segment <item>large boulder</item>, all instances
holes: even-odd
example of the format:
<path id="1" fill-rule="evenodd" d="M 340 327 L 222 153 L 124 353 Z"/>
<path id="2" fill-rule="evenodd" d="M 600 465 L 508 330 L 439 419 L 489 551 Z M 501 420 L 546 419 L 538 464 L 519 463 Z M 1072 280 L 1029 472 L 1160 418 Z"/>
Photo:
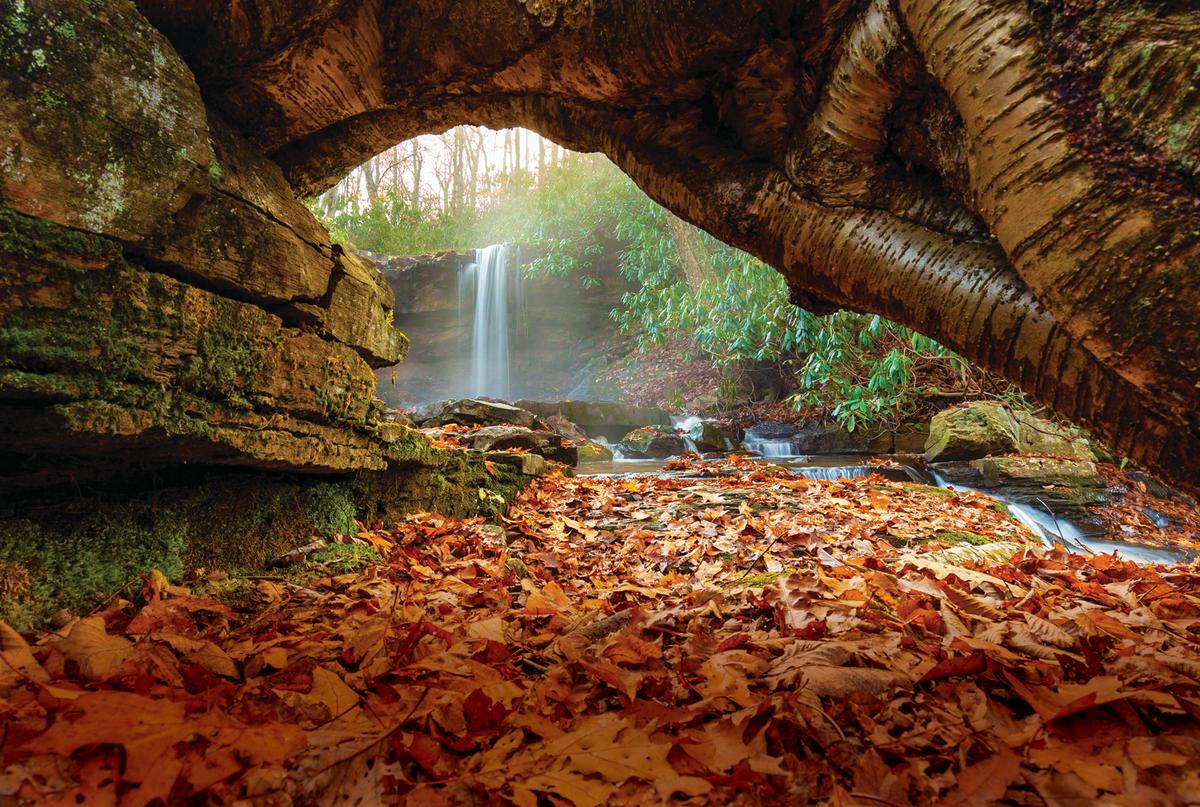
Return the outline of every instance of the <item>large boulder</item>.
<path id="1" fill-rule="evenodd" d="M 1084 437 L 1078 433 L 1069 431 L 1051 422 L 1027 413 L 1015 412 L 999 403 L 978 401 L 964 406 L 944 410 L 933 417 L 926 446 L 926 459 L 930 462 L 965 460 L 1009 454 L 1037 454 L 1061 456 L 1093 461 L 1095 457 Z"/>
<path id="2" fill-rule="evenodd" d="M 593 441 L 586 441 L 577 445 L 577 450 L 579 463 L 608 462 L 614 460 L 614 454 L 611 448 L 606 445 Z"/>
<path id="3" fill-rule="evenodd" d="M 695 424 L 686 431 L 686 436 L 700 452 L 727 452 L 737 450 L 741 445 L 736 434 L 714 423 L 707 421 L 702 421 Z"/>
<path id="4" fill-rule="evenodd" d="M 680 455 L 686 452 L 687 448 L 682 436 L 669 426 L 646 426 L 627 433 L 618 445 L 619 450 L 627 457 L 660 459 Z"/>
<path id="5" fill-rule="evenodd" d="M 427 404 L 413 411 L 412 418 L 421 427 L 434 427 L 456 424 L 466 426 L 487 426 L 510 425 L 531 428 L 538 424 L 537 416 L 526 409 L 502 402 L 483 399 L 454 399 Z"/>
<path id="6" fill-rule="evenodd" d="M 573 466 L 577 464 L 578 456 L 576 446 L 563 440 L 559 434 L 516 426 L 499 425 L 481 428 L 463 436 L 461 439 L 473 448 L 487 452 L 517 449 L 525 450 L 543 457 Z"/>
<path id="7" fill-rule="evenodd" d="M 937 413 L 931 420 L 930 433 L 925 446 L 926 459 L 930 462 L 969 460 L 992 455 L 999 455 L 1017 452 L 1019 423 L 1008 408 L 996 403 L 976 402 L 963 407 L 956 407 Z"/>

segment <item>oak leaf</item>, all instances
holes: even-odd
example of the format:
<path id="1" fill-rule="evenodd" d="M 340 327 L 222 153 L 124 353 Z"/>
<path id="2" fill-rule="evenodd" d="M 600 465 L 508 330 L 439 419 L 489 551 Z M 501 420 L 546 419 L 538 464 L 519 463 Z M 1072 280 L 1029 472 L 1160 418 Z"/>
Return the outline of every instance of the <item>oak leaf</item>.
<path id="1" fill-rule="evenodd" d="M 65 656 L 78 664 L 81 675 L 90 680 L 102 680 L 120 673 L 125 662 L 134 658 L 136 654 L 133 643 L 124 637 L 108 635 L 103 617 L 92 616 L 80 620 L 72 628 L 68 636 L 53 646 Z"/>

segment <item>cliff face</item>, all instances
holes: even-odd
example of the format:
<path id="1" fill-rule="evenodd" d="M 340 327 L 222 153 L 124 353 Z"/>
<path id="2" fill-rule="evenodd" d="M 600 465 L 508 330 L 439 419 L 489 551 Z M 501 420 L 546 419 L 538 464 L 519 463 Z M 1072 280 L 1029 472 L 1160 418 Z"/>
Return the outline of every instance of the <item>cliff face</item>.
<path id="1" fill-rule="evenodd" d="M 398 365 L 378 370 L 378 395 L 391 406 L 410 407 L 432 401 L 476 394 L 470 387 L 476 291 L 467 269 L 476 259 L 475 252 L 446 252 L 434 255 L 401 257 L 363 254 L 378 266 L 397 297 L 396 323 L 418 347 Z M 592 376 L 587 370 L 607 364 L 609 352 L 621 341 L 609 311 L 619 306 L 626 287 L 615 265 L 609 265 L 611 257 L 600 256 L 597 274 L 602 281 L 587 289 L 578 280 L 534 275 L 522 278 L 520 300 L 510 301 L 509 314 L 510 397 L 555 400 L 581 396 L 580 384 Z M 523 253 L 516 262 L 526 262 L 531 256 Z"/>
<path id="2" fill-rule="evenodd" d="M 2 30 L 5 83 L 0 97 L 0 143 L 5 159 L 0 181 L 0 271 L 4 276 L 0 302 L 0 445 L 15 459 L 4 466 L 9 479 L 33 481 L 63 455 L 157 463 L 211 463 L 316 472 L 383 470 L 390 462 L 388 433 L 375 425 L 373 368 L 397 363 L 407 350 L 407 338 L 393 327 L 395 295 L 373 265 L 332 245 L 325 230 L 297 200 L 277 166 L 206 108 L 193 76 L 168 42 L 128 3 L 57 2 L 20 5 L 7 17 Z"/>

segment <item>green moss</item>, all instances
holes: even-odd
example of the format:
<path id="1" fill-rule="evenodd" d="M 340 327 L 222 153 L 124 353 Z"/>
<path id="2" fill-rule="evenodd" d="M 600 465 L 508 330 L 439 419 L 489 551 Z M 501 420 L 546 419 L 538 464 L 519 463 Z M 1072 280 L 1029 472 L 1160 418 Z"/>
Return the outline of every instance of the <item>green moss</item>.
<path id="1" fill-rule="evenodd" d="M 321 483 L 305 491 L 304 511 L 307 522 L 323 535 L 327 537 L 338 535 L 353 535 L 357 531 L 354 523 L 357 513 L 357 507 L 353 499 L 353 492 L 347 484 Z"/>
<path id="2" fill-rule="evenodd" d="M 310 566 L 319 566 L 334 574 L 346 574 L 356 572 L 374 563 L 381 563 L 384 559 L 380 553 L 372 547 L 362 544 L 338 544 L 334 543 L 313 553 L 308 557 L 306 564 Z"/>
<path id="3" fill-rule="evenodd" d="M 122 252 L 119 244 L 110 239 L 66 228 L 46 220 L 30 217 L 16 212 L 5 206 L 0 206 L 0 252 L 25 259 L 54 257 L 54 253 L 64 253 L 89 261 L 99 261 L 107 264 L 120 259 Z M 76 262 L 68 265 L 78 267 Z"/>
<path id="4" fill-rule="evenodd" d="M 982 545 L 993 543 L 995 539 L 968 531 L 956 530 L 938 530 L 933 534 L 932 539 L 944 543 L 956 544 L 963 543 L 974 545 Z"/>
<path id="5" fill-rule="evenodd" d="M 0 563 L 14 564 L 25 569 L 31 578 L 30 595 L 26 600 L 7 600 L 0 604 L 0 618 L 24 626 L 40 622 L 59 609 L 66 608 L 78 614 L 93 610 L 107 597 L 135 579 L 138 574 L 157 568 L 175 579 L 183 574 L 184 527 L 152 515 L 144 504 L 124 507 L 107 508 L 63 529 L 54 530 L 29 520 L 20 519 L 0 522 Z"/>
<path id="6" fill-rule="evenodd" d="M 255 382 L 264 369 L 263 345 L 255 336 L 254 323 L 246 322 L 241 309 L 233 306 L 223 306 L 216 318 L 200 336 L 196 352 L 180 375 L 180 380 L 185 387 L 205 396 L 239 402 L 248 407 L 242 392 Z"/>
<path id="7" fill-rule="evenodd" d="M 944 499 L 954 498 L 958 495 L 955 491 L 945 488 L 941 488 L 933 486 L 914 483 L 900 483 L 906 488 L 926 495 Z"/>
<path id="8" fill-rule="evenodd" d="M 770 572 L 768 573 L 752 574 L 739 581 L 735 581 L 729 584 L 728 587 L 747 588 L 761 588 L 775 582 L 785 574 L 784 572 Z"/>
<path id="9" fill-rule="evenodd" d="M 38 510 L 38 514 L 11 512 L 20 502 L 9 502 L 10 511 L 0 522 L 0 573 L 0 605 L 0 618 L 22 626 L 38 625 L 62 607 L 81 615 L 91 610 L 139 574 L 157 568 L 175 580 L 193 569 L 222 570 L 238 575 L 261 568 L 268 561 L 323 534 L 353 533 L 355 516 L 392 523 L 415 511 L 432 511 L 458 517 L 497 516 L 529 479 L 516 465 L 496 460 L 490 470 L 477 453 L 444 451 L 430 456 L 437 465 L 410 465 L 391 472 L 364 473 L 352 480 L 317 482 L 259 474 L 221 474 L 187 485 L 114 500 L 71 500 Z M 311 560 L 335 572 L 351 571 L 380 558 L 369 547 L 337 546 Z M 5 595 L 5 580 L 27 578 L 29 584 Z M 115 419 L 126 414 L 110 405 Z"/>
<path id="10" fill-rule="evenodd" d="M 223 175 L 223 171 L 214 148 L 210 140 L 209 146 L 210 158 L 208 172 L 211 179 L 215 182 L 219 182 Z"/>

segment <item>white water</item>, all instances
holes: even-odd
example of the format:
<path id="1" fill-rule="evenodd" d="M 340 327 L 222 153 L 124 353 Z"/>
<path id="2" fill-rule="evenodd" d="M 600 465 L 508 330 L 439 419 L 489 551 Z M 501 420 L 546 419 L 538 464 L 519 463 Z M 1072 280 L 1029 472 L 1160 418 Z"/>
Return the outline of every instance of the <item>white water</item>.
<path id="1" fill-rule="evenodd" d="M 510 302 L 517 326 L 525 311 L 520 268 L 509 245 L 500 244 L 476 249 L 476 263 L 468 267 L 460 278 L 460 309 L 462 305 L 464 286 L 473 282 L 475 303 L 473 319 L 470 385 L 469 395 L 507 399 L 511 397 L 510 342 L 512 327 L 510 320 Z"/>
<path id="2" fill-rule="evenodd" d="M 794 441 L 789 439 L 761 440 L 750 439 L 742 443 L 747 450 L 756 452 L 764 458 L 789 458 L 799 456 L 796 452 Z"/>
<path id="3" fill-rule="evenodd" d="M 1115 552 L 1120 559 L 1149 564 L 1160 563 L 1170 564 L 1187 560 L 1187 553 L 1174 550 L 1106 540 L 1084 534 L 1077 526 L 1050 513 L 990 491 L 979 491 L 969 487 L 949 483 L 935 471 L 929 470 L 937 486 L 951 490 L 974 491 L 1003 503 L 1011 515 L 1044 543 L 1048 548 L 1060 543 L 1070 552 L 1086 554 L 1107 554 Z"/>

